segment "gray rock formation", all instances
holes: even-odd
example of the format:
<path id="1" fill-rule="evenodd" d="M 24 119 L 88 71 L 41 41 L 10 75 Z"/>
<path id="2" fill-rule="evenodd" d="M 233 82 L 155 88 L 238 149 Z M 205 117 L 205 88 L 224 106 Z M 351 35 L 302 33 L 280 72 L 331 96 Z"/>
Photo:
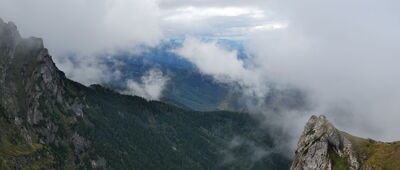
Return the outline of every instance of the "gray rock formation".
<path id="1" fill-rule="evenodd" d="M 11 114 L 10 116 L 18 120 L 17 124 L 21 124 L 25 121 L 33 125 L 38 124 L 49 115 L 44 115 L 43 111 L 46 107 L 57 108 L 52 106 L 58 105 L 57 107 L 61 106 L 64 108 L 58 108 L 58 111 L 72 112 L 76 116 L 83 116 L 82 107 L 84 102 L 79 100 L 79 96 L 68 94 L 65 75 L 56 67 L 46 48 L 44 48 L 42 39 L 33 37 L 25 39 L 20 36 L 16 27 L 12 22 L 6 23 L 0 20 L 0 91 L 2 95 L 0 97 L 0 104 L 6 106 L 6 110 Z"/>
<path id="2" fill-rule="evenodd" d="M 360 164 L 357 159 L 353 152 L 353 148 L 352 143 L 348 139 L 327 120 L 325 116 L 312 116 L 307 123 L 297 144 L 297 148 L 291 170 L 331 170 L 333 165 L 332 164 L 333 160 L 331 155 L 333 154 L 346 161 L 345 163 L 347 168 L 351 170 L 356 170 L 360 168 Z"/>
<path id="3" fill-rule="evenodd" d="M 83 117 L 84 98 L 71 87 L 71 83 L 56 66 L 44 45 L 42 39 L 33 37 L 27 38 L 22 38 L 19 33 L 14 23 L 10 22 L 6 23 L 0 18 L 0 104 L 6 110 L 8 119 L 13 120 L 13 123 L 19 128 L 16 128 L 24 139 L 24 142 L 31 144 L 35 143 L 46 144 L 53 144 L 57 146 L 73 144 L 76 148 L 77 152 L 82 148 L 90 143 L 86 140 L 69 128 L 76 122 L 76 118 Z M 65 142 L 70 140 L 70 143 Z"/>

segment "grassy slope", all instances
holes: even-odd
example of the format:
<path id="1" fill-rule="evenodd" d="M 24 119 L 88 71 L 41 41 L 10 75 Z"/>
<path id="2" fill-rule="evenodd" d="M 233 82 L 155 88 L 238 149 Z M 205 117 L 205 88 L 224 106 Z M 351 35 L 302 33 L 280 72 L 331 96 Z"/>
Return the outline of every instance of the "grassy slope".
<path id="1" fill-rule="evenodd" d="M 15 126 L 11 120 L 6 118 L 6 113 L 0 104 L 0 116 L 1 114 L 0 123 L 0 169 L 8 170 L 9 169 L 30 169 L 37 170 L 45 168 L 48 169 L 52 169 L 54 162 L 53 156 L 47 147 L 43 145 L 39 144 L 31 144 L 21 141 L 24 141 Z"/>
<path id="2" fill-rule="evenodd" d="M 343 132 L 342 134 L 353 143 L 354 148 L 357 155 L 361 162 L 363 166 L 370 165 L 375 168 L 373 169 L 380 170 L 400 170 L 400 142 L 389 142 L 391 143 L 378 142 L 371 139 L 366 139 L 358 137 L 353 136 Z"/>

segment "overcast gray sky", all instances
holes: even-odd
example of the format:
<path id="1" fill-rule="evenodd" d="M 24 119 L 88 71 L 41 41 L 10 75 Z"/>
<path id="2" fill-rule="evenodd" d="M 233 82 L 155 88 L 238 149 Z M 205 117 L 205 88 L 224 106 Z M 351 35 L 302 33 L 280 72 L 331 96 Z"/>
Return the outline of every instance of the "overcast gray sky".
<path id="1" fill-rule="evenodd" d="M 90 53 L 119 48 L 126 48 L 137 44 L 156 45 L 160 39 L 182 37 L 190 35 L 237 38 L 241 38 L 248 33 L 260 30 L 281 28 L 286 26 L 286 22 L 273 12 L 261 5 L 260 1 L 204 1 L 190 0 L 186 1 L 174 0 L 71 0 L 38 0 L 34 1 L 24 0 L 0 0 L 0 16 L 5 20 L 11 20 L 17 23 L 23 35 L 43 37 L 52 52 L 62 55 L 66 53 Z"/>
<path id="2" fill-rule="evenodd" d="M 400 2 L 393 0 L 306 0 L 302 1 L 294 0 L 34 0 L 0 0 L 0 18 L 15 21 L 24 36 L 32 35 L 44 38 L 46 45 L 54 55 L 60 67 L 72 77 L 86 84 L 101 81 L 110 81 L 109 77 L 117 76 L 119 72 L 111 72 L 95 59 L 94 54 L 107 52 L 111 54 L 116 51 L 130 49 L 138 45 L 156 46 L 160 40 L 179 37 L 186 38 L 182 47 L 178 48 L 174 52 L 194 63 L 205 74 L 211 75 L 226 82 L 238 82 L 247 88 L 247 94 L 265 94 L 269 92 L 265 85 L 266 81 L 275 81 L 283 85 L 288 84 L 300 87 L 307 91 L 315 105 L 313 112 L 305 114 L 292 113 L 281 119 L 287 130 L 294 129 L 293 135 L 298 134 L 309 114 L 326 114 L 341 128 L 357 135 L 376 138 L 380 140 L 400 140 L 400 55 Z M 202 40 L 210 37 L 242 40 L 252 57 L 244 61 L 237 58 L 236 52 L 220 46 L 216 43 Z M 70 53 L 78 55 L 77 62 L 66 61 L 63 56 Z"/>

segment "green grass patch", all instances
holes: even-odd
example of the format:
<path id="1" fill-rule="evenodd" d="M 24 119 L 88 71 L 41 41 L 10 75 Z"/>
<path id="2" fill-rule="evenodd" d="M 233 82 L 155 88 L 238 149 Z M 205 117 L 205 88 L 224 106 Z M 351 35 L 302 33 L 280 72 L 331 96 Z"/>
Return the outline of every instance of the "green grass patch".
<path id="1" fill-rule="evenodd" d="M 349 165 L 347 161 L 348 160 L 347 157 L 342 158 L 330 147 L 328 151 L 329 156 L 328 154 L 330 161 L 331 159 L 332 169 L 333 170 L 344 170 L 348 169 Z"/>
<path id="2" fill-rule="evenodd" d="M 366 166 L 368 165 L 372 166 L 376 170 L 400 170 L 400 142 L 391 142 L 387 143 L 374 141 L 374 140 L 357 137 L 348 134 L 343 132 L 342 134 L 352 142 L 353 146 L 358 158 L 360 159 L 362 165 Z"/>

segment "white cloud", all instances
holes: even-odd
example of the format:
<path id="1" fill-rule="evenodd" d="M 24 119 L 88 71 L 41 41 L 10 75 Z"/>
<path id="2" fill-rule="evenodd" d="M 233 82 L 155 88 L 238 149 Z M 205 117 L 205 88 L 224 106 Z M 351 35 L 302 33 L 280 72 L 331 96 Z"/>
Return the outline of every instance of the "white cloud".
<path id="1" fill-rule="evenodd" d="M 275 23 L 271 22 L 273 23 L 267 23 L 260 25 L 255 26 L 248 28 L 250 29 L 246 31 L 250 33 L 252 32 L 261 31 L 263 31 L 274 30 L 287 28 L 288 26 L 288 24 L 284 23 Z"/>
<path id="2" fill-rule="evenodd" d="M 255 56 L 245 59 L 238 59 L 238 51 L 226 49 L 214 41 L 204 41 L 191 37 L 187 37 L 184 41 L 181 47 L 174 50 L 174 52 L 196 65 L 201 73 L 213 76 L 218 81 L 225 83 L 231 84 L 234 90 L 239 90 L 240 93 L 245 100 L 241 102 L 241 107 L 246 107 L 246 109 L 252 113 L 264 113 L 268 121 L 264 122 L 267 126 L 273 126 L 268 128 L 276 141 L 282 144 L 279 149 L 288 151 L 288 144 L 292 147 L 295 140 L 297 131 L 293 133 L 293 128 L 297 129 L 301 129 L 304 122 L 297 123 L 299 119 L 304 121 L 304 117 L 301 119 L 302 114 L 298 115 L 298 112 L 292 111 L 288 111 L 282 114 L 276 113 L 270 113 L 271 109 L 266 105 L 265 100 L 270 91 L 270 85 L 273 80 L 278 80 L 275 73 L 271 73 L 268 67 L 269 65 Z M 280 83 L 281 89 L 285 90 L 286 86 Z M 297 117 L 297 119 L 290 120 L 289 117 Z M 288 142 L 288 135 L 292 140 Z M 283 127 L 284 132 L 281 131 Z M 284 135 L 281 133 L 287 133 Z"/>
<path id="3" fill-rule="evenodd" d="M 204 7 L 208 7 L 212 6 L 217 7 L 236 6 L 252 6 L 261 7 L 266 5 L 270 5 L 271 3 L 270 1 L 262 0 L 245 0 L 247 1 L 239 0 L 162 0 L 160 4 L 161 8 L 175 8 L 181 6 L 188 6 L 192 5 L 193 6 Z"/>
<path id="4" fill-rule="evenodd" d="M 81 56 L 76 56 L 74 57 L 58 58 L 54 58 L 56 63 L 58 63 L 59 69 L 64 71 L 68 77 L 75 81 L 79 82 L 85 85 L 99 84 L 106 83 L 120 79 L 121 74 L 119 70 L 112 70 L 109 65 L 107 65 L 102 62 L 103 60 L 95 57 Z"/>
<path id="5" fill-rule="evenodd" d="M 313 114 L 326 114 L 341 128 L 357 135 L 365 137 L 371 137 L 381 140 L 398 140 L 400 137 L 397 132 L 400 128 L 396 122 L 400 121 L 398 100 L 400 102 L 400 77 L 396 74 L 400 71 L 396 65 L 400 60 L 399 55 L 400 51 L 395 44 L 400 44 L 400 35 L 397 31 L 400 27 L 399 22 L 392 22 L 400 12 L 390 7 L 398 5 L 398 2 L 390 1 L 383 3 L 377 3 L 371 0 L 367 1 L 354 1 L 350 2 L 342 0 L 329 2 L 316 1 L 308 2 L 296 2 L 292 1 L 290 6 L 286 3 L 281 3 L 279 9 L 284 9 L 280 15 L 285 15 L 290 21 L 290 25 L 285 29 L 277 31 L 265 31 L 254 33 L 248 46 L 249 50 L 255 55 L 254 63 L 259 63 L 271 79 L 283 83 L 289 83 L 307 89 L 313 100 L 315 106 Z"/>
<path id="6" fill-rule="evenodd" d="M 257 18 L 261 18 L 265 17 L 264 11 L 258 9 L 234 7 L 220 7 L 222 8 L 214 7 L 201 8 L 190 6 L 188 7 L 183 7 L 175 9 L 175 10 L 171 15 L 164 18 L 164 20 L 171 21 L 186 21 L 186 22 L 190 21 L 190 22 L 203 19 L 207 19 L 213 17 L 218 17 L 223 16 L 230 17 L 234 17 L 242 15 L 249 15 L 250 17 Z"/>
<path id="7" fill-rule="evenodd" d="M 352 133 L 365 137 L 371 137 L 381 140 L 398 140 L 400 137 L 397 132 L 400 128 L 396 122 L 400 122 L 399 109 L 400 93 L 400 80 L 398 67 L 400 50 L 396 45 L 400 44 L 399 23 L 395 21 L 400 12 L 392 7 L 400 5 L 397 1 L 391 1 L 379 3 L 373 0 L 348 2 L 343 0 L 330 2 L 320 1 L 311 1 L 301 2 L 288 0 L 277 2 L 270 8 L 287 21 L 286 29 L 260 29 L 250 33 L 246 47 L 252 55 L 247 61 L 238 60 L 235 51 L 230 51 L 219 46 L 214 42 L 203 42 L 189 38 L 177 52 L 195 64 L 203 72 L 214 76 L 218 79 L 228 80 L 243 85 L 249 89 L 259 89 L 263 92 L 269 80 L 284 85 L 289 84 L 305 89 L 311 97 L 314 107 L 311 113 L 290 112 L 274 117 L 268 112 L 269 120 L 277 120 L 271 123 L 290 132 L 293 137 L 302 130 L 302 126 L 310 114 L 326 114 L 341 128 Z"/>
<path id="8" fill-rule="evenodd" d="M 211 5 L 208 6 L 204 5 L 199 6 L 183 5 L 170 6 L 161 10 L 164 17 L 162 19 L 162 26 L 167 37 L 183 37 L 189 35 L 215 37 L 224 37 L 230 39 L 241 38 L 246 35 L 251 31 L 258 29 L 282 29 L 283 22 L 275 18 L 274 12 L 255 6 L 234 5 L 215 6 Z"/>
<path id="9" fill-rule="evenodd" d="M 291 147 L 295 142 L 304 124 L 310 114 L 326 114 L 339 128 L 363 137 L 370 137 L 385 141 L 396 140 L 400 138 L 397 132 L 400 128 L 397 122 L 400 122 L 399 110 L 400 92 L 400 80 L 398 67 L 400 50 L 396 45 L 400 44 L 399 23 L 394 21 L 399 12 L 392 7 L 398 5 L 398 2 L 375 3 L 375 1 L 358 1 L 350 2 L 341 1 L 323 2 L 310 1 L 304 2 L 290 1 L 278 2 L 272 10 L 276 12 L 288 21 L 285 29 L 260 29 L 250 33 L 245 46 L 252 56 L 244 61 L 239 59 L 236 53 L 219 46 L 214 42 L 203 42 L 189 38 L 177 52 L 195 64 L 202 72 L 212 75 L 220 80 L 227 80 L 244 86 L 244 90 L 252 89 L 253 93 L 244 92 L 244 94 L 261 94 L 256 99 L 268 93 L 267 82 L 274 82 L 284 86 L 293 85 L 305 90 L 311 98 L 313 108 L 308 114 L 303 111 L 288 111 L 278 115 L 265 112 L 268 119 L 266 123 L 277 128 L 277 132 L 284 132 L 291 136 Z M 252 105 L 260 110 L 266 109 L 261 105 Z M 267 93 L 254 93 L 254 90 L 259 91 Z M 247 98 L 251 101 L 255 98 Z"/>
<path id="10" fill-rule="evenodd" d="M 135 95 L 140 96 L 147 99 L 148 100 L 159 100 L 162 96 L 162 94 L 169 80 L 170 79 L 161 72 L 161 71 L 154 69 L 152 69 L 145 73 L 141 78 L 139 82 L 134 80 L 130 79 L 126 81 L 127 90 L 123 91 L 122 93 L 131 95 Z"/>
<path id="11" fill-rule="evenodd" d="M 191 37 L 187 37 L 183 43 L 182 47 L 174 50 L 175 53 L 183 57 L 193 63 L 199 68 L 202 73 L 214 75 L 220 79 L 228 78 L 235 79 L 241 78 L 243 74 L 247 74 L 247 71 L 244 67 L 243 61 L 237 58 L 237 51 L 230 51 L 218 45 L 217 42 L 203 42 L 195 38 Z"/>
<path id="12" fill-rule="evenodd" d="M 223 83 L 231 83 L 239 85 L 243 91 L 245 95 L 250 96 L 254 96 L 258 98 L 262 98 L 268 93 L 269 89 L 266 84 L 266 79 L 261 79 L 262 73 L 257 70 L 258 68 L 251 65 L 246 64 L 244 60 L 238 58 L 238 52 L 235 50 L 231 50 L 227 49 L 220 45 L 215 41 L 211 41 L 205 42 L 193 37 L 187 37 L 184 41 L 181 47 L 174 50 L 175 53 L 191 62 L 196 65 L 200 72 L 204 74 L 211 75 L 217 80 Z"/>
<path id="13" fill-rule="evenodd" d="M 156 44 L 161 37 L 161 30 L 159 26 L 159 8 L 156 0 L 98 0 L 94 1 L 88 0 L 72 0 L 64 1 L 44 0 L 26 1 L 2 0 L 0 3 L 0 15 L 5 20 L 12 20 L 18 25 L 22 34 L 28 36 L 35 36 L 44 38 L 45 44 L 56 57 L 69 53 L 85 55 L 104 51 L 105 50 L 114 50 L 120 48 L 125 48 L 140 44 L 152 45 Z"/>

